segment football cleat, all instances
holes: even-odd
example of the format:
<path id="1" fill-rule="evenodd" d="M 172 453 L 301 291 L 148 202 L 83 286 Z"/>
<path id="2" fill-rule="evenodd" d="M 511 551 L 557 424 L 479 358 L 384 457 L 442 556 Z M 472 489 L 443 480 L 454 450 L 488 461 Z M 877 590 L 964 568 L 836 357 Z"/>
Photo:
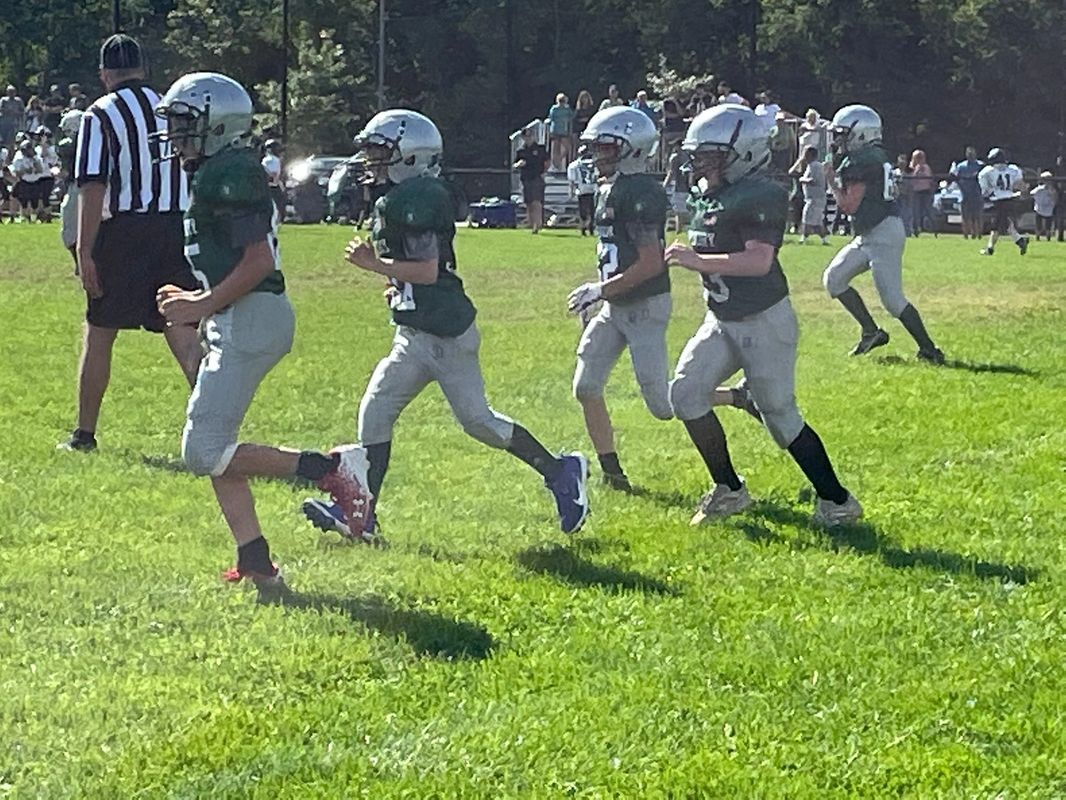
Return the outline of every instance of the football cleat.
<path id="1" fill-rule="evenodd" d="M 602 483 L 608 488 L 628 493 L 632 492 L 633 488 L 627 476 L 622 472 L 617 473 L 609 472 L 603 472 L 602 477 Z"/>
<path id="2" fill-rule="evenodd" d="M 690 521 L 690 525 L 697 526 L 708 520 L 724 518 L 740 512 L 749 507 L 753 501 L 743 480 L 741 486 L 738 490 L 732 490 L 728 485 L 718 484 L 709 492 L 702 497 L 695 513 Z"/>
<path id="3" fill-rule="evenodd" d="M 994 248 L 991 246 L 987 246 L 979 251 L 979 255 L 990 256 L 994 255 Z"/>
<path id="4" fill-rule="evenodd" d="M 863 517 L 863 509 L 855 497 L 849 493 L 844 503 L 838 504 L 828 499 L 818 498 L 812 518 L 812 522 L 816 525 L 824 527 L 832 527 L 856 522 Z"/>
<path id="5" fill-rule="evenodd" d="M 929 349 L 922 348 L 917 351 L 917 358 L 921 360 L 937 366 L 942 366 L 947 362 L 944 354 L 939 348 L 935 348 Z"/>
<path id="6" fill-rule="evenodd" d="M 1029 243 L 1029 238 L 1024 236 L 1019 238 L 1016 243 L 1020 251 L 1020 255 L 1024 256 L 1027 252 L 1028 247 Z"/>
<path id="7" fill-rule="evenodd" d="M 222 579 L 226 582 L 235 584 L 248 579 L 259 591 L 285 592 L 288 588 L 281 571 L 275 563 L 271 565 L 273 572 L 269 574 L 253 570 L 241 568 L 239 564 L 222 573 Z"/>
<path id="8" fill-rule="evenodd" d="M 307 498 L 302 505 L 302 512 L 315 528 L 327 532 L 336 532 L 344 538 L 354 542 L 360 542 L 373 545 L 383 545 L 384 541 L 380 533 L 375 513 L 371 512 L 365 517 L 362 529 L 354 532 L 338 503 L 316 498 Z"/>
<path id="9" fill-rule="evenodd" d="M 343 514 L 344 519 L 352 530 L 362 530 L 371 508 L 372 495 L 367 487 L 367 474 L 369 463 L 365 449 L 359 445 L 347 445 L 330 452 L 340 456 L 338 466 L 318 481 L 318 488 L 328 492 Z"/>
<path id="10" fill-rule="evenodd" d="M 878 329 L 873 332 L 868 334 L 863 334 L 858 344 L 850 351 L 850 355 L 855 356 L 865 354 L 878 347 L 886 345 L 889 341 L 889 335 L 884 329 Z"/>
<path id="11" fill-rule="evenodd" d="M 561 455 L 562 468 L 554 481 L 545 480 L 545 485 L 553 494 L 557 507 L 561 530 L 566 533 L 574 533 L 580 530 L 590 512 L 587 491 L 587 482 L 589 470 L 588 462 L 585 456 L 577 452 Z"/>
<path id="12" fill-rule="evenodd" d="M 750 391 L 748 387 L 746 377 L 730 389 L 732 396 L 732 405 L 747 412 L 762 424 L 762 417 L 753 399 Z"/>
<path id="13" fill-rule="evenodd" d="M 56 446 L 57 450 L 72 452 L 94 452 L 97 448 L 97 442 L 93 434 L 86 433 L 80 430 L 74 430 L 68 440 L 62 442 Z"/>

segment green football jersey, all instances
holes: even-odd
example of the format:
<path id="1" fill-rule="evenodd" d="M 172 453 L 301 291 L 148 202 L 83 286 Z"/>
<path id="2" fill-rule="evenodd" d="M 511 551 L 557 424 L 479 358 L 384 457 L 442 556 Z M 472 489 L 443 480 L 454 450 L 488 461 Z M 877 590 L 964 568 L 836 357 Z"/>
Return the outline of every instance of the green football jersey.
<path id="1" fill-rule="evenodd" d="M 372 236 L 379 256 L 402 261 L 422 260 L 417 253 L 409 252 L 416 242 L 424 242 L 428 234 L 435 239 L 438 262 L 437 280 L 431 284 L 413 284 L 389 279 L 396 289 L 390 302 L 394 322 L 444 337 L 456 337 L 463 333 L 475 319 L 476 309 L 465 293 L 462 282 L 457 274 L 454 246 L 457 199 L 442 179 L 430 177 L 417 177 L 394 186 L 376 202 Z"/>
<path id="2" fill-rule="evenodd" d="M 749 178 L 725 187 L 710 197 L 701 196 L 694 188 L 688 203 L 691 219 L 688 233 L 690 245 L 699 253 L 730 253 L 744 251 L 747 240 L 764 242 L 774 247 L 774 256 L 769 272 L 764 276 L 748 277 L 702 274 L 708 308 L 721 320 L 738 320 L 769 308 L 788 295 L 788 284 L 779 262 L 778 252 L 783 241 L 788 211 L 788 194 L 781 186 L 767 179 Z"/>
<path id="3" fill-rule="evenodd" d="M 659 181 L 647 174 L 621 175 L 612 182 L 601 185 L 597 193 L 597 205 L 595 218 L 599 240 L 597 248 L 598 271 L 602 282 L 625 271 L 638 260 L 638 248 L 642 238 L 654 231 L 660 246 L 665 247 L 665 225 L 669 204 L 665 191 Z M 661 272 L 611 301 L 612 305 L 621 305 L 670 291 L 669 274 L 665 266 Z"/>
<path id="4" fill-rule="evenodd" d="M 231 273 L 241 260 L 248 245 L 265 240 L 269 242 L 276 269 L 252 290 L 280 294 L 285 291 L 285 280 L 280 265 L 274 207 L 264 171 L 259 160 L 250 149 L 224 149 L 206 160 L 191 177 L 191 205 L 185 213 L 185 255 L 191 266 L 193 273 L 205 288 L 217 286 Z"/>
<path id="5" fill-rule="evenodd" d="M 892 166 L 889 162 L 887 154 L 881 147 L 874 146 L 865 148 L 854 154 L 846 154 L 837 168 L 837 181 L 841 188 L 854 183 L 863 183 L 866 187 L 864 195 L 859 207 L 852 216 L 853 229 L 857 235 L 870 230 L 887 217 L 892 216 L 899 216 L 895 184 L 892 178 Z"/>

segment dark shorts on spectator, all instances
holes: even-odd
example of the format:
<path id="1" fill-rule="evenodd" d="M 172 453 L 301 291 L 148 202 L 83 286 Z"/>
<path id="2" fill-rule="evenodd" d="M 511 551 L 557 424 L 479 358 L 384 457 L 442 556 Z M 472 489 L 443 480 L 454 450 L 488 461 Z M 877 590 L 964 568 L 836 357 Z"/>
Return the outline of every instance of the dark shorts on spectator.
<path id="1" fill-rule="evenodd" d="M 543 204 L 545 195 L 545 181 L 543 177 L 539 177 L 527 181 L 523 181 L 523 199 L 525 204 L 528 205 L 533 202 L 538 202 Z"/>

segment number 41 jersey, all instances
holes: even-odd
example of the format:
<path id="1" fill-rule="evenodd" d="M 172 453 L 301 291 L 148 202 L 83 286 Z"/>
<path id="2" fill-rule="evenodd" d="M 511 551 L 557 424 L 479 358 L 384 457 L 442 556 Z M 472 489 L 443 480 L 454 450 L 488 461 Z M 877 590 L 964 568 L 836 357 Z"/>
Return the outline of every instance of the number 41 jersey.
<path id="1" fill-rule="evenodd" d="M 771 181 L 760 178 L 748 178 L 726 187 L 710 197 L 701 196 L 694 188 L 688 202 L 691 219 L 688 233 L 690 246 L 698 253 L 715 254 L 742 252 L 747 241 L 758 241 L 773 245 L 774 253 L 769 272 L 761 276 L 748 277 L 701 274 L 708 307 L 719 319 L 729 321 L 741 319 L 769 308 L 788 295 L 788 284 L 779 262 L 778 255 L 787 221 L 788 195 L 784 189 Z"/>

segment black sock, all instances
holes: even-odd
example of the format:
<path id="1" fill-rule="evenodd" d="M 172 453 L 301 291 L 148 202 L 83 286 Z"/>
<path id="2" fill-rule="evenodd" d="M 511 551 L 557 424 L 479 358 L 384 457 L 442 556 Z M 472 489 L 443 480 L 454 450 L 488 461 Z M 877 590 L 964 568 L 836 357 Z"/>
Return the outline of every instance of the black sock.
<path id="1" fill-rule="evenodd" d="M 374 497 L 376 502 L 389 464 L 391 453 L 391 440 L 366 447 L 369 463 L 368 474 L 368 488 Z"/>
<path id="2" fill-rule="evenodd" d="M 742 483 L 735 471 L 730 459 L 724 430 L 713 411 L 700 418 L 684 421 L 684 426 L 704 461 L 715 483 L 727 485 L 734 491 L 741 488 Z"/>
<path id="3" fill-rule="evenodd" d="M 913 305 L 908 304 L 899 316 L 899 320 L 921 349 L 926 350 L 932 350 L 936 348 L 926 329 L 918 311 Z"/>
<path id="4" fill-rule="evenodd" d="M 77 427 L 72 434 L 72 440 L 83 443 L 91 443 L 95 441 L 95 436 L 93 431 L 88 431 Z"/>
<path id="5" fill-rule="evenodd" d="M 509 452 L 533 468 L 549 482 L 554 482 L 562 470 L 562 461 L 551 455 L 526 429 L 515 423 L 511 443 L 508 448 Z"/>
<path id="6" fill-rule="evenodd" d="M 237 563 L 239 569 L 248 570 L 267 575 L 274 574 L 274 568 L 271 559 L 269 544 L 263 535 L 245 544 L 238 546 Z"/>
<path id="7" fill-rule="evenodd" d="M 868 335 L 876 332 L 878 328 L 861 297 L 854 288 L 849 287 L 836 298 L 861 326 L 863 335 Z"/>
<path id="8" fill-rule="evenodd" d="M 598 454 L 598 458 L 601 469 L 605 474 L 620 475 L 624 474 L 617 455 L 614 451 L 609 453 Z"/>
<path id="9" fill-rule="evenodd" d="M 298 460 L 296 471 L 297 476 L 316 483 L 337 467 L 340 460 L 339 454 L 328 454 L 312 451 L 305 451 L 300 453 Z"/>
<path id="10" fill-rule="evenodd" d="M 814 430 L 805 424 L 800 433 L 787 448 L 789 452 L 814 487 L 819 497 L 841 505 L 846 501 L 848 492 L 840 483 L 821 440 Z"/>

